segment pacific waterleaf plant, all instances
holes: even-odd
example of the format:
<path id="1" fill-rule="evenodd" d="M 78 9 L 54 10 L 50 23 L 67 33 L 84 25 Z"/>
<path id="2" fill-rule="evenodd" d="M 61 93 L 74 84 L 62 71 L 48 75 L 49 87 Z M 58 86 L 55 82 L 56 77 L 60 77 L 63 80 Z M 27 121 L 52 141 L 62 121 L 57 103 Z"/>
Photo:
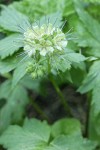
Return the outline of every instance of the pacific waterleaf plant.
<path id="1" fill-rule="evenodd" d="M 48 15 L 48 16 L 43 17 L 38 21 L 36 21 L 33 23 L 30 22 L 27 16 L 24 15 L 16 10 L 11 6 L 6 7 L 2 5 L 2 9 L 0 17 L 0 25 L 3 30 L 3 31 L 7 33 L 7 37 L 3 38 L 0 42 L 0 74 L 4 77 L 10 78 L 9 83 L 10 81 L 10 86 L 9 88 L 11 95 L 16 89 L 18 85 L 19 90 L 20 89 L 20 93 L 22 93 L 24 89 L 23 90 L 24 87 L 19 83 L 20 79 L 24 77 L 27 73 L 32 76 L 33 80 L 34 79 L 42 77 L 50 75 L 48 74 L 52 74 L 56 75 L 61 73 L 59 72 L 65 72 L 66 70 L 70 70 L 71 66 L 71 65 L 75 65 L 85 60 L 84 56 L 71 50 L 67 48 L 68 39 L 67 35 L 63 31 L 63 26 L 64 28 L 66 22 L 62 22 L 62 14 L 57 12 L 58 13 Z M 5 110 L 5 115 L 7 115 L 8 125 L 11 123 L 13 119 L 11 119 L 12 113 L 14 113 L 14 108 L 17 102 L 22 98 L 23 106 L 21 106 L 22 113 L 26 105 L 26 100 L 25 103 L 23 101 L 24 97 L 17 97 L 19 98 L 14 100 L 16 101 L 13 107 L 9 113 Z M 14 96 L 16 95 L 16 91 L 12 99 L 11 99 L 3 97 L 0 98 L 4 98 L 8 101 L 1 110 L 1 116 L 4 109 L 8 110 L 11 101 L 11 106 L 12 104 Z M 4 127 L 2 124 L 1 129 L 2 130 L 4 129 L 8 126 Z M 6 120 L 1 119 L 2 123 Z M 1 84 L 1 89 L 3 88 Z M 19 88 L 21 86 L 22 88 Z M 13 79 L 12 77 L 13 74 Z M 53 82 L 55 85 L 54 81 Z M 9 97 L 10 93 L 8 96 Z"/>
<path id="2" fill-rule="evenodd" d="M 71 66 L 78 67 L 82 68 L 83 64 L 79 63 L 86 59 L 81 53 L 75 53 L 72 49 L 79 51 L 80 47 L 85 49 L 84 53 L 91 54 L 96 57 L 100 57 L 99 50 L 100 47 L 99 42 L 99 30 L 100 28 L 98 22 L 91 17 L 85 10 L 85 5 L 81 6 L 80 1 L 72 0 L 54 1 L 47 1 L 43 0 L 34 2 L 35 1 L 26 0 L 18 3 L 17 2 L 7 7 L 2 6 L 2 9 L 0 17 L 0 31 L 6 33 L 6 37 L 0 41 L 0 75 L 9 79 L 0 85 L 0 100 L 3 101 L 4 99 L 4 103 L 0 111 L 0 130 L 3 131 L 9 124 L 21 121 L 23 116 L 25 107 L 28 102 L 28 97 L 26 88 L 35 89 L 30 86 L 36 86 L 32 81 L 27 75 L 25 79 L 21 80 L 26 74 L 30 76 L 34 79 L 39 79 L 39 78 L 48 76 L 59 93 L 59 90 L 54 81 L 51 77 L 55 75 L 63 75 L 60 73 L 65 73 L 65 76 L 71 80 L 70 73 Z M 69 150 L 67 149 L 76 150 L 76 149 L 83 150 L 95 150 L 95 144 L 83 138 L 81 134 L 80 125 L 76 120 L 62 120 L 58 122 L 51 126 L 44 122 L 42 123 L 39 121 L 34 119 L 30 121 L 26 119 L 24 123 L 23 127 L 18 126 L 14 125 L 8 128 L 0 138 L 0 142 L 4 147 L 12 150 L 15 149 L 31 149 L 56 150 L 61 149 Z M 99 58 L 95 58 L 92 66 L 87 76 L 79 90 L 82 94 L 91 90 L 92 90 L 91 115 L 89 129 L 91 134 L 90 138 L 100 141 L 100 126 L 99 111 L 100 113 L 99 104 L 99 63 Z M 76 29 L 78 34 L 78 39 L 75 43 L 69 44 L 69 40 L 68 36 L 69 32 L 65 33 L 67 31 L 74 25 Z M 67 28 L 66 23 L 62 21 L 62 16 L 68 18 L 71 22 Z M 57 13 L 48 15 L 46 14 L 51 13 L 60 10 L 64 13 L 63 14 Z M 80 73 L 77 75 L 73 73 L 74 80 L 80 75 Z M 45 14 L 48 16 L 46 16 L 40 19 L 39 18 Z M 40 80 L 35 80 L 36 83 Z M 39 20 L 35 21 L 37 17 Z M 15 9 L 16 7 L 20 12 Z M 70 49 L 68 48 L 70 44 Z M 60 91 L 60 96 L 62 96 Z M 25 14 L 29 16 L 23 15 Z M 27 78 L 30 80 L 29 82 Z M 79 77 L 77 80 L 79 81 Z"/>
<path id="3" fill-rule="evenodd" d="M 6 38 L 2 39 L 0 42 L 0 53 L 1 59 L 3 59 L 10 55 L 10 56 L 17 52 L 16 51 L 20 52 L 21 50 L 22 54 L 22 59 L 18 65 L 14 73 L 14 77 L 13 82 L 15 86 L 19 80 L 26 74 L 26 70 L 34 79 L 38 77 L 43 76 L 50 73 L 58 73 L 61 71 L 65 72 L 66 70 L 71 68 L 72 63 L 78 63 L 85 60 L 85 57 L 80 54 L 79 54 L 67 49 L 67 46 L 68 40 L 62 30 L 65 23 L 66 22 L 62 23 L 61 20 L 61 15 L 58 13 L 44 17 L 38 21 L 34 22 L 33 24 L 29 22 L 28 17 L 20 13 L 13 8 L 11 7 L 3 7 L 0 18 L 0 25 L 6 30 L 14 32 L 14 34 L 12 34 Z M 20 47 L 24 47 L 24 50 L 19 49 Z M 6 17 L 8 21 L 6 21 L 5 23 Z M 23 67 L 23 71 L 21 71 L 22 69 Z M 17 82 L 16 80 L 15 78 L 17 78 Z M 5 43 L 7 44 L 2 44 Z"/>

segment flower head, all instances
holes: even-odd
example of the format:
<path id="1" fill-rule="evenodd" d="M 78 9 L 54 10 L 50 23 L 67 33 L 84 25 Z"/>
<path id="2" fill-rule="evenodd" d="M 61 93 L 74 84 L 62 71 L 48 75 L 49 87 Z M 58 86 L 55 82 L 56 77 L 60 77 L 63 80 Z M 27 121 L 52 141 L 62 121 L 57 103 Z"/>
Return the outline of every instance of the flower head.
<path id="1" fill-rule="evenodd" d="M 60 28 L 57 28 L 53 27 L 53 25 L 49 23 L 50 24 L 44 25 L 40 26 L 42 27 L 36 26 L 32 26 L 32 27 L 27 29 L 25 33 L 24 31 L 24 49 L 28 54 L 30 57 L 36 54 L 37 50 L 41 56 L 45 56 L 52 53 L 56 51 L 63 51 L 64 49 L 67 45 L 67 41 L 65 35 Z"/>

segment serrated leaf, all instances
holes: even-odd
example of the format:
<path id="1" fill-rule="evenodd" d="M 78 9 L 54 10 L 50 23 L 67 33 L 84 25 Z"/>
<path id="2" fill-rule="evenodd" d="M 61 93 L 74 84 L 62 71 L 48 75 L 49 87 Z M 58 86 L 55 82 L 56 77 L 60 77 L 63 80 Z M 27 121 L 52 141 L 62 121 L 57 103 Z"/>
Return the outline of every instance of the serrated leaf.
<path id="1" fill-rule="evenodd" d="M 4 82 L 0 85 L 0 99 L 4 99 L 3 98 L 7 99 L 10 93 L 10 87 L 9 89 L 11 82 L 8 80 Z"/>
<path id="2" fill-rule="evenodd" d="M 10 56 L 15 52 L 19 50 L 19 48 L 23 46 L 23 40 L 22 35 L 18 34 L 13 34 L 1 40 L 0 41 L 0 57 L 3 59 L 10 55 Z"/>
<path id="3" fill-rule="evenodd" d="M 78 44 L 78 46 L 83 47 L 90 47 L 96 49 L 98 49 L 100 46 L 99 42 L 92 36 L 91 35 L 88 30 L 87 28 L 89 27 L 85 28 L 83 23 L 79 21 L 78 22 L 76 28 L 78 35 L 77 34 L 78 38 L 77 40 L 76 40 Z M 94 52 L 95 54 L 95 51 Z"/>
<path id="4" fill-rule="evenodd" d="M 100 82 L 97 84 L 96 85 L 92 92 L 92 98 L 91 105 L 93 105 L 94 113 L 95 118 L 100 112 Z"/>
<path id="5" fill-rule="evenodd" d="M 52 142 L 51 142 L 50 146 L 45 149 L 46 150 L 94 150 L 94 149 L 96 145 L 90 141 L 82 138 L 81 136 L 77 135 L 75 136 L 61 136 L 57 138 Z"/>
<path id="6" fill-rule="evenodd" d="M 100 41 L 100 37 L 99 39 L 100 33 L 100 24 L 94 19 L 85 11 L 84 10 L 82 5 L 82 1 L 80 1 L 74 0 L 75 4 L 74 2 L 75 6 L 75 8 L 81 21 L 82 21 L 84 25 L 91 35 L 91 37 L 92 35 L 94 39 L 95 38 L 99 43 Z M 92 25 L 91 23 L 92 21 Z"/>
<path id="7" fill-rule="evenodd" d="M 55 12 L 57 13 L 53 13 L 45 16 L 40 19 L 40 25 L 51 23 L 54 27 L 61 27 L 62 23 L 63 25 L 62 18 L 62 14 L 59 12 Z"/>
<path id="8" fill-rule="evenodd" d="M 97 57 L 100 57 L 99 48 L 100 50 L 100 37 L 99 39 L 100 31 L 100 25 L 97 19 L 96 21 L 87 11 L 85 11 L 83 3 L 81 0 L 77 1 L 78 0 L 72 0 L 74 1 L 74 5 L 77 13 L 79 17 L 80 21 L 77 22 L 77 26 L 76 27 L 78 34 L 79 37 L 78 40 L 75 41 L 77 42 L 79 46 L 84 47 L 88 47 L 92 48 L 87 51 L 87 52 L 89 55 L 93 55 Z"/>
<path id="9" fill-rule="evenodd" d="M 41 1 L 41 4 L 39 0 L 35 1 L 27 0 L 23 1 L 21 1 L 12 3 L 11 5 L 13 5 L 16 9 L 30 17 L 30 18 L 33 23 L 34 18 L 37 19 L 44 15 L 44 16 L 48 14 L 50 14 L 56 12 L 60 12 L 63 10 L 61 9 L 65 7 L 65 4 L 66 0 L 62 0 L 62 1 L 60 0 L 56 1 L 57 0 L 50 1 L 52 0 L 44 1 L 46 0 Z M 44 11 L 45 9 L 45 13 Z M 35 7 L 32 7 L 33 6 Z"/>
<path id="10" fill-rule="evenodd" d="M 59 73 L 59 70 L 63 72 L 67 71 L 65 70 L 70 70 L 71 69 L 71 65 L 76 64 L 74 63 L 79 63 L 85 60 L 86 58 L 82 55 L 81 54 L 70 51 L 65 51 L 65 53 L 59 56 L 53 56 L 51 59 L 52 72 L 54 72 L 54 70 L 57 70 Z"/>
<path id="11" fill-rule="evenodd" d="M 11 80 L 9 80 L 5 81 L 2 85 L 1 83 L 0 90 L 0 99 L 6 99 L 6 104 L 1 108 L 0 113 L 0 132 L 1 132 L 5 129 L 7 128 L 10 123 L 20 121 L 23 115 L 24 111 L 24 109 L 26 105 L 28 102 L 28 98 L 26 89 L 22 86 L 20 84 L 18 85 L 12 90 L 11 84 Z"/>
<path id="12" fill-rule="evenodd" d="M 100 112 L 100 106 L 99 108 L 100 104 L 100 93 L 99 95 L 100 91 L 100 85 L 99 87 L 100 83 L 100 61 L 98 60 L 99 61 L 95 61 L 91 67 L 89 72 L 87 76 L 84 80 L 83 83 L 78 90 L 80 93 L 85 93 L 91 90 L 92 90 L 92 98 L 91 105 L 93 106 L 94 110 L 94 115 L 97 116 Z"/>
<path id="13" fill-rule="evenodd" d="M 42 150 L 47 145 L 48 139 L 50 135 L 50 128 L 47 124 L 46 122 L 42 122 L 35 119 L 31 119 L 33 120 L 26 120 L 23 126 L 24 127 L 15 126 L 17 125 L 9 127 L 7 130 L 0 139 L 0 144 L 4 144 L 2 145 L 10 150 L 20 150 L 18 149 L 27 150 L 36 150 L 40 149 Z"/>
<path id="14" fill-rule="evenodd" d="M 72 52 L 74 53 L 69 53 L 64 56 L 64 57 L 72 63 L 79 63 L 87 59 L 83 56 L 83 55 L 79 53 L 76 53 Z"/>
<path id="15" fill-rule="evenodd" d="M 4 74 L 9 72 L 13 70 L 17 65 L 20 60 L 19 58 L 13 57 L 9 57 L 9 58 L 2 60 L 0 60 L 0 74 Z"/>
<path id="16" fill-rule="evenodd" d="M 85 93 L 95 88 L 96 86 L 96 84 L 97 86 L 99 81 L 100 83 L 100 61 L 95 61 L 91 67 L 90 66 L 90 70 L 87 76 L 84 80 L 83 83 L 78 90 L 79 92 L 84 93 Z"/>
<path id="17" fill-rule="evenodd" d="M 63 58 L 63 55 L 62 57 L 56 56 L 54 57 L 53 58 L 51 64 L 52 68 L 51 66 L 52 70 L 53 73 L 53 69 L 58 71 L 59 73 L 59 70 L 63 72 L 65 72 L 65 71 L 70 69 L 71 67 L 71 62 L 68 60 Z"/>
<path id="18" fill-rule="evenodd" d="M 80 122 L 78 120 L 74 119 L 68 119 L 64 118 L 66 119 L 61 119 L 54 123 L 52 127 L 52 136 L 55 137 L 62 135 L 74 135 L 78 134 L 81 135 L 81 129 Z"/>
<path id="19" fill-rule="evenodd" d="M 23 127 L 22 127 L 15 125 L 11 126 L 4 132 L 0 138 L 0 144 L 4 145 L 2 146 L 9 149 L 10 150 L 20 150 L 18 149 L 27 150 L 64 150 L 78 150 L 76 149 L 83 150 L 94 150 L 95 146 L 96 148 L 96 143 L 90 141 L 86 139 L 83 139 L 81 135 L 78 134 L 78 135 L 65 136 L 59 135 L 59 137 L 54 139 L 53 141 L 49 141 L 50 139 L 51 128 L 46 122 L 42 122 L 38 120 L 34 119 L 28 120 L 27 118 L 24 123 Z"/>
<path id="20" fill-rule="evenodd" d="M 2 12 L 1 10 L 0 21 L 0 26 L 6 30 L 11 31 L 18 32 L 22 32 L 25 30 L 22 30 L 27 28 L 29 24 L 28 17 L 23 14 L 19 12 L 11 6 L 7 7 L 6 6 L 2 6 L 3 8 Z M 21 29 L 20 27 L 21 25 Z"/>
<path id="21" fill-rule="evenodd" d="M 14 71 L 12 82 L 12 88 L 14 88 L 21 79 L 25 76 L 26 72 L 27 62 L 22 62 L 24 63 L 19 63 L 19 64 Z"/>
<path id="22" fill-rule="evenodd" d="M 46 142 L 49 140 L 50 134 L 51 129 L 50 128 L 46 121 L 44 121 L 42 122 L 36 119 L 30 119 L 32 120 L 26 119 L 24 123 L 23 128 L 30 132 L 33 132 L 37 137 L 38 138 Z"/>

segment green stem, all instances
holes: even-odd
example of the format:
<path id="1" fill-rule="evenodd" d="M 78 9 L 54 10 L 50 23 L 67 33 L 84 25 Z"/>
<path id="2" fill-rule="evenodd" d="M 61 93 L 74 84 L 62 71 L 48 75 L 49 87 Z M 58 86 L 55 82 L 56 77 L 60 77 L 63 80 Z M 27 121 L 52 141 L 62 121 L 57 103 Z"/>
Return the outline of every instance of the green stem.
<path id="1" fill-rule="evenodd" d="M 51 71 L 50 60 L 49 55 L 48 57 L 48 73 L 49 75 Z"/>
<path id="2" fill-rule="evenodd" d="M 52 76 L 50 76 L 50 80 L 54 87 L 60 98 L 60 101 L 62 105 L 63 105 L 66 112 L 71 116 L 73 116 L 70 108 L 67 102 L 62 93 L 60 89 L 56 83 Z"/>
<path id="3" fill-rule="evenodd" d="M 49 122 L 48 116 L 44 113 L 40 107 L 35 101 L 31 99 L 31 103 L 33 107 L 37 112 L 38 113 L 45 119 Z"/>
<path id="4" fill-rule="evenodd" d="M 90 118 L 91 104 L 91 96 L 88 92 L 87 98 L 88 106 L 87 115 L 86 113 L 87 117 L 86 115 L 86 121 L 85 134 L 86 137 L 89 137 L 89 130 L 91 125 L 90 124 Z"/>

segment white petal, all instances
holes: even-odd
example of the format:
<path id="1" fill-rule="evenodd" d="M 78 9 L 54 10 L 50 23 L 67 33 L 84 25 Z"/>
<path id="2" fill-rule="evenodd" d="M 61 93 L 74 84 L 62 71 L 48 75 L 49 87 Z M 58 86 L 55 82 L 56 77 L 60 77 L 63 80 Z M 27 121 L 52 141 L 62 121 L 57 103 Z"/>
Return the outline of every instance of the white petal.
<path id="1" fill-rule="evenodd" d="M 68 42 L 67 43 L 67 39 L 66 41 L 62 41 L 58 44 L 61 45 L 62 47 L 66 47 Z"/>
<path id="2" fill-rule="evenodd" d="M 32 50 L 31 48 L 29 52 L 28 50 L 28 55 L 31 56 L 34 54 L 36 53 L 34 52 L 36 52 L 34 48 L 32 48 Z"/>
<path id="3" fill-rule="evenodd" d="M 25 45 L 24 48 L 25 51 L 30 50 L 32 48 L 28 45 Z"/>
<path id="4" fill-rule="evenodd" d="M 40 55 L 45 56 L 47 52 L 47 50 L 45 48 L 40 51 Z"/>
<path id="5" fill-rule="evenodd" d="M 47 51 L 52 52 L 54 51 L 54 48 L 53 47 L 49 47 L 48 46 Z"/>
<path id="6" fill-rule="evenodd" d="M 62 50 L 62 47 L 61 46 L 57 46 L 56 47 L 58 50 Z"/>

